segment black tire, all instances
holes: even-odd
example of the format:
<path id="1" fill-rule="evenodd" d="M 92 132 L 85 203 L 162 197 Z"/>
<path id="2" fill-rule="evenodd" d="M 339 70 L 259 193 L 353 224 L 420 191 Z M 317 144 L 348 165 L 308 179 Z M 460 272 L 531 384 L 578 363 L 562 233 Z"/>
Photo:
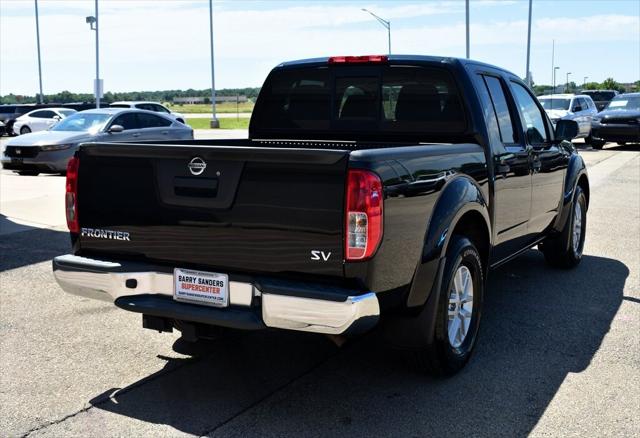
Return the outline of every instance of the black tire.
<path id="1" fill-rule="evenodd" d="M 464 236 L 453 235 L 447 249 L 446 262 L 443 275 L 436 316 L 436 324 L 433 338 L 425 348 L 412 352 L 414 363 L 419 371 L 439 376 L 450 376 L 461 370 L 466 364 L 470 358 L 476 342 L 480 323 L 485 284 L 480 254 L 472 242 Z M 449 331 L 450 294 L 454 286 L 455 275 L 461 267 L 466 267 L 471 275 L 473 290 L 472 311 L 467 333 L 460 345 L 454 346 L 450 340 Z"/>
<path id="2" fill-rule="evenodd" d="M 578 265 L 581 261 L 586 233 L 586 226 L 587 206 L 586 197 L 580 186 L 577 186 L 574 195 L 570 216 L 567 220 L 565 226 L 560 234 L 550 237 L 540 244 L 539 248 L 543 253 L 548 264 L 557 268 L 569 269 Z M 579 237 L 575 238 L 574 225 L 577 220 L 580 221 L 580 228 Z M 577 206 L 580 208 L 580 215 L 578 220 Z"/>
<path id="3" fill-rule="evenodd" d="M 22 176 L 35 176 L 39 175 L 40 172 L 38 171 L 18 171 L 17 173 Z"/>
<path id="4" fill-rule="evenodd" d="M 603 140 L 597 140 L 593 139 L 590 137 L 587 138 L 588 141 L 587 142 L 595 149 L 601 150 L 604 146 L 606 142 Z"/>
<path id="5" fill-rule="evenodd" d="M 23 126 L 20 130 L 20 134 L 22 135 L 26 134 L 31 133 L 31 129 L 27 126 Z"/>

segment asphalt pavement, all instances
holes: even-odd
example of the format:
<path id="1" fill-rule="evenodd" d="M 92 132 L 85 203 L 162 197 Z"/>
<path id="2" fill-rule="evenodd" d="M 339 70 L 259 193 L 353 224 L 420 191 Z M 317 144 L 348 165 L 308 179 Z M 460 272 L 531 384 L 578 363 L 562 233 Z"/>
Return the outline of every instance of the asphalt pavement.
<path id="1" fill-rule="evenodd" d="M 177 332 L 160 334 L 142 328 L 140 315 L 122 311 L 109 304 L 64 294 L 52 278 L 50 258 L 70 251 L 62 207 L 64 178 L 55 176 L 22 177 L 0 171 L 0 436 L 19 436 L 338 436 L 637 436 L 640 432 L 640 157 L 640 146 L 609 146 L 603 151 L 581 150 L 588 165 L 592 187 L 584 259 L 577 269 L 566 271 L 548 268 L 539 252 L 533 249 L 491 274 L 477 351 L 468 366 L 453 378 L 440 380 L 415 373 L 397 352 L 385 346 L 376 331 L 339 348 L 324 336 L 283 331 L 235 332 L 196 346 L 184 345 Z"/>

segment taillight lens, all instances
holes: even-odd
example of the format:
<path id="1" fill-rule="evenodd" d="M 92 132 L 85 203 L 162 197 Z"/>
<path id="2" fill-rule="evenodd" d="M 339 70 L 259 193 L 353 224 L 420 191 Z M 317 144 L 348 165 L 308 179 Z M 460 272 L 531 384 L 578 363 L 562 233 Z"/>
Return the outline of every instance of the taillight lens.
<path id="1" fill-rule="evenodd" d="M 374 173 L 366 170 L 353 169 L 348 171 L 345 216 L 345 260 L 364 260 L 371 257 L 376 251 L 382 239 L 383 229 L 383 196 L 382 183 L 379 177 Z"/>
<path id="2" fill-rule="evenodd" d="M 78 179 L 79 159 L 76 157 L 72 157 L 68 163 L 66 177 L 65 209 L 68 228 L 72 232 L 78 233 L 80 230 L 78 218 L 77 199 L 77 187 Z"/>

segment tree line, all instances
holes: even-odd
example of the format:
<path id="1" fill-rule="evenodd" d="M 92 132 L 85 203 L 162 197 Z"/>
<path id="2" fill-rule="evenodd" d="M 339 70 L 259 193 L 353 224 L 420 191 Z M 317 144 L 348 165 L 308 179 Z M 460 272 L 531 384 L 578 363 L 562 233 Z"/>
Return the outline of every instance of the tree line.
<path id="1" fill-rule="evenodd" d="M 612 78 L 608 78 L 602 82 L 587 82 L 581 85 L 577 84 L 573 81 L 569 82 L 568 87 L 564 92 L 569 93 L 575 93 L 584 90 L 615 90 L 621 93 L 628 91 L 626 87 Z M 553 89 L 553 85 L 540 85 L 534 84 L 533 89 L 536 95 L 548 94 L 552 92 Z M 634 82 L 631 91 L 637 92 L 640 91 L 640 80 Z M 556 87 L 565 86 L 568 84 L 560 82 L 556 84 Z"/>
<path id="2" fill-rule="evenodd" d="M 122 92 L 106 92 L 102 99 L 105 103 L 109 103 L 117 101 L 125 101 L 138 100 L 162 102 L 172 102 L 175 97 L 201 97 L 205 99 L 205 103 L 210 103 L 211 89 L 204 89 L 198 90 L 192 89 L 182 90 L 144 91 Z M 73 93 L 69 91 L 64 91 L 57 93 L 44 95 L 44 103 L 60 103 L 85 102 L 94 102 L 94 97 L 92 93 Z M 216 90 L 216 96 L 230 96 L 243 95 L 254 102 L 261 88 L 255 88 L 237 88 Z M 0 104 L 20 104 L 37 103 L 37 95 L 31 96 L 11 94 L 0 96 Z"/>

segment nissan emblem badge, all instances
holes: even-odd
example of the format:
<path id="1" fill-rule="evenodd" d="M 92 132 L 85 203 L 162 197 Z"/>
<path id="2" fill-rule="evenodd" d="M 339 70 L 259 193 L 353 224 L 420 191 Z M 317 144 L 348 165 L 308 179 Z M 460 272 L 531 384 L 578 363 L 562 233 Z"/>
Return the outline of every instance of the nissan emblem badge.
<path id="1" fill-rule="evenodd" d="M 189 162 L 188 167 L 191 173 L 196 176 L 201 174 L 205 171 L 206 167 L 206 163 L 202 158 L 198 157 L 195 157 Z"/>

